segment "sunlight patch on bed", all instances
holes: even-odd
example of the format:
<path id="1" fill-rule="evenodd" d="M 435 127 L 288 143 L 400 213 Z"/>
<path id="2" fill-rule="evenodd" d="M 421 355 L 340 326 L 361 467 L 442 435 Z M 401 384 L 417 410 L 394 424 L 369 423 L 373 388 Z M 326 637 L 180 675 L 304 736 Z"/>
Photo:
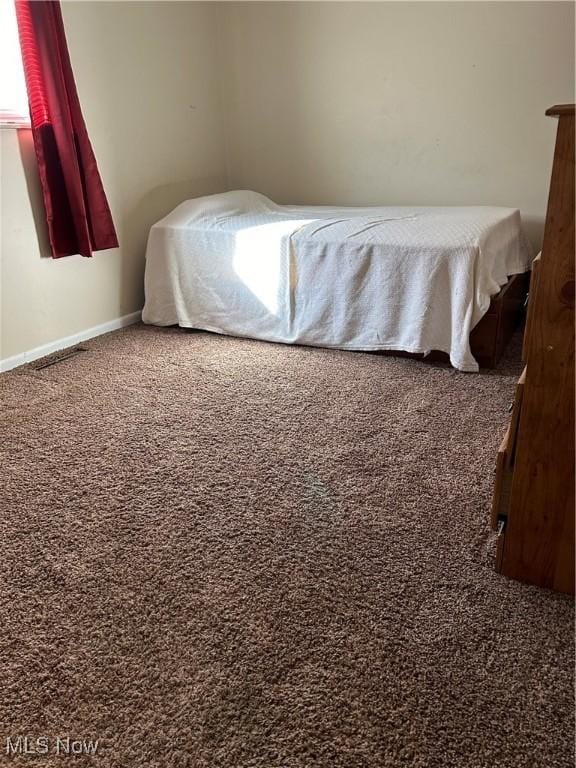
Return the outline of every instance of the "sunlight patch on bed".
<path id="1" fill-rule="evenodd" d="M 247 227 L 238 230 L 235 235 L 235 247 L 233 261 L 233 269 L 244 284 L 272 314 L 278 317 L 281 313 L 280 300 L 289 279 L 289 258 L 290 236 L 303 226 L 311 222 L 307 220 L 285 220 Z"/>

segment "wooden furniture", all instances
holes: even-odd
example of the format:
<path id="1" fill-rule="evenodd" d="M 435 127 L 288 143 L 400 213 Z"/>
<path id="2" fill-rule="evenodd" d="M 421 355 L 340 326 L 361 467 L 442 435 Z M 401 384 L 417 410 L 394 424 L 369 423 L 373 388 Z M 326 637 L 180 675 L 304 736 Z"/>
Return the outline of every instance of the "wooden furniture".
<path id="1" fill-rule="evenodd" d="M 499 532 L 496 568 L 506 576 L 574 594 L 574 370 L 575 188 L 574 105 L 562 105 L 550 108 L 546 114 L 558 118 L 558 126 L 542 253 L 535 259 L 523 351 L 526 367 L 518 383 L 510 423 L 498 454 L 491 523 Z"/>
<path id="2" fill-rule="evenodd" d="M 515 330 L 519 325 L 524 316 L 524 311 L 530 278 L 529 272 L 512 276 L 497 295 L 493 297 L 486 313 L 470 334 L 470 345 L 472 353 L 481 368 L 495 368 L 503 354 Z"/>

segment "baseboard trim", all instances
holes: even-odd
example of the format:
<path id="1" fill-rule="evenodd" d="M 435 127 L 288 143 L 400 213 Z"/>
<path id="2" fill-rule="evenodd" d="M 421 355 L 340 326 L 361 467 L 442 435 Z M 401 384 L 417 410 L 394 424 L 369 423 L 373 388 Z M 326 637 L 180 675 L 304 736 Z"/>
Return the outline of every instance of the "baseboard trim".
<path id="1" fill-rule="evenodd" d="M 141 310 L 90 328 L 11 357 L 0 360 L 0 372 L 5 372 L 71 346 L 106 333 L 126 327 L 141 320 Z"/>

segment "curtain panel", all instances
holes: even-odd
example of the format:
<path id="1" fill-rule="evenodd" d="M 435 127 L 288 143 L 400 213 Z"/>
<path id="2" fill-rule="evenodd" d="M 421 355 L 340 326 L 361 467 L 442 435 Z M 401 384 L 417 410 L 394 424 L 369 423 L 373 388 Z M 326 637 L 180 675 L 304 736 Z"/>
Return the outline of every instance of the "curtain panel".
<path id="1" fill-rule="evenodd" d="M 59 0 L 15 0 L 20 42 L 29 102 L 33 137 L 43 195 L 52 255 L 56 258 L 77 254 L 92 256 L 93 251 L 118 247 L 118 242 L 112 218 L 82 113 L 69 56 Z"/>

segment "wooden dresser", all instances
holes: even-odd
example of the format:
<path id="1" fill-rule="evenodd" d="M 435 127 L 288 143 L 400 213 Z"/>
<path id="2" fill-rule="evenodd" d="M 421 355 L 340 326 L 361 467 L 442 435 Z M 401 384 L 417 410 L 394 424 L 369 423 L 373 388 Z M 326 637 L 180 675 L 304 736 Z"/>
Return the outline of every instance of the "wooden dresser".
<path id="1" fill-rule="evenodd" d="M 557 134 L 542 251 L 534 262 L 523 351 L 525 368 L 517 385 L 510 424 L 498 453 L 492 512 L 492 526 L 499 531 L 496 568 L 505 576 L 574 594 L 574 522 L 575 518 L 574 449 L 574 415 L 575 179 L 575 105 L 561 105 L 550 108 L 546 114 L 558 120 Z"/>

